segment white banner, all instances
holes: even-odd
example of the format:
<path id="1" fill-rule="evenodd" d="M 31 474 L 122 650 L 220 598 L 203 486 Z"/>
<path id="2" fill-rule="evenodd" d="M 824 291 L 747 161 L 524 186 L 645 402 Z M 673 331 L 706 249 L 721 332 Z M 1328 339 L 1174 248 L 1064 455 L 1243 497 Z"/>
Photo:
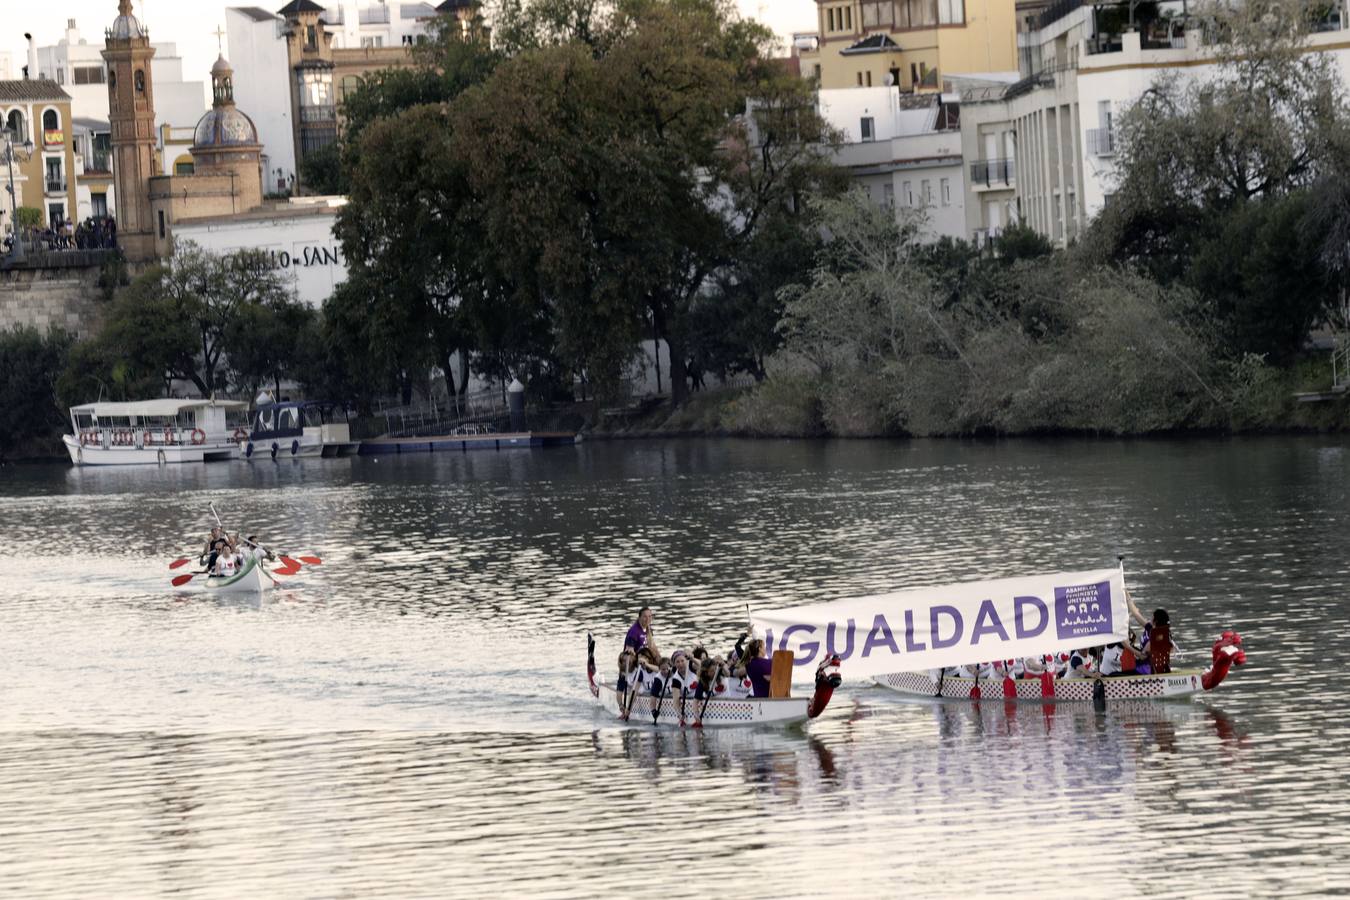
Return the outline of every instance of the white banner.
<path id="1" fill-rule="evenodd" d="M 929 587 L 784 609 L 752 612 L 752 624 L 757 635 L 764 638 L 769 651 L 784 649 L 794 650 L 796 666 L 814 668 L 821 659 L 837 652 L 847 678 L 1037 656 L 1053 652 L 1108 644 L 1125 639 L 1128 627 L 1123 570 L 1116 568 Z"/>

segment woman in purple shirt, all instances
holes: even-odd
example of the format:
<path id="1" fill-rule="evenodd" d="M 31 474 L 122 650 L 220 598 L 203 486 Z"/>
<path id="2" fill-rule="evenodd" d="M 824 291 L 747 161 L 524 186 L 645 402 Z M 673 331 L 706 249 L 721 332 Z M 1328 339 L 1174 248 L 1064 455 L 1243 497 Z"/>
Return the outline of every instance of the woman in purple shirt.
<path id="1" fill-rule="evenodd" d="M 743 659 L 744 670 L 751 682 L 753 696 L 767 698 L 770 692 L 769 687 L 769 682 L 772 665 L 771 661 L 765 657 L 765 645 L 763 640 L 757 638 L 750 641 L 747 645 Z"/>
<path id="2" fill-rule="evenodd" d="M 625 647 L 631 647 L 635 653 L 646 647 L 650 647 L 655 654 L 656 649 L 651 632 L 652 612 L 649 607 L 643 607 L 639 612 L 637 619 L 627 632 L 625 639 Z"/>

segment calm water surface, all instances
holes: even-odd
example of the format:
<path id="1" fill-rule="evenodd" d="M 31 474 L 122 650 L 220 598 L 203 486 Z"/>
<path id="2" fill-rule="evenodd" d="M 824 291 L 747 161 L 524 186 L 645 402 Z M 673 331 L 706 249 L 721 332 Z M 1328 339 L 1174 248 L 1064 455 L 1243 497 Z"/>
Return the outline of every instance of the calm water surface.
<path id="1" fill-rule="evenodd" d="M 1341 713 L 1350 636 L 1350 456 L 1340 438 L 1184 442 L 617 443 L 544 451 L 118 470 L 0 469 L 0 894 L 28 897 L 153 896 L 225 897 L 690 895 L 714 890 L 739 896 L 1129 894 L 1126 876 L 1150 896 L 1350 893 L 1350 729 Z M 956 580 L 1111 565 L 1120 552 L 1140 606 L 1172 608 L 1183 664 L 1202 665 L 1219 630 L 1235 626 L 1246 638 L 1250 664 L 1203 701 L 1111 709 L 916 702 L 849 680 L 823 718 L 798 731 L 685 732 L 616 727 L 593 709 L 584 681 L 585 631 L 595 630 L 605 671 L 638 605 L 655 606 L 661 645 L 732 642 L 746 609 Z M 170 589 L 168 564 L 209 528 L 208 500 L 236 527 L 256 529 L 282 549 L 324 558 L 266 599 L 226 599 Z"/>

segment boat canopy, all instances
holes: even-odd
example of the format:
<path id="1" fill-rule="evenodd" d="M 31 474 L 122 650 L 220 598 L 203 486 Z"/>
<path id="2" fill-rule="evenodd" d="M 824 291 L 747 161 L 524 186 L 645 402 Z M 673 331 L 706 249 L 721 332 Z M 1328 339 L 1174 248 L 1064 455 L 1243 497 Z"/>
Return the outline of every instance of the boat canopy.
<path id="1" fill-rule="evenodd" d="M 1125 640 L 1129 628 L 1123 569 L 1114 568 L 914 588 L 897 592 L 774 610 L 755 611 L 750 619 L 756 633 L 765 639 L 767 650 L 794 650 L 798 677 L 812 671 L 821 659 L 838 653 L 852 676 L 880 675 L 1035 656 L 1065 650 L 1099 646 Z"/>
<path id="2" fill-rule="evenodd" d="M 157 417 L 173 417 L 182 412 L 207 407 L 221 408 L 230 411 L 247 409 L 248 404 L 242 401 L 191 399 L 157 399 L 153 400 L 126 402 L 100 402 L 72 407 L 70 411 L 74 415 L 92 415 L 99 418 L 136 417 L 140 418 Z"/>

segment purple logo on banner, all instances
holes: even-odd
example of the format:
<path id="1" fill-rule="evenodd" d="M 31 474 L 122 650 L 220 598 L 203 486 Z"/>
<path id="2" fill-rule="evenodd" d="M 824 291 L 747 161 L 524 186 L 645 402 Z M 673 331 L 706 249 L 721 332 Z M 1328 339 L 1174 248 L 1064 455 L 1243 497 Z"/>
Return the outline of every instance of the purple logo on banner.
<path id="1" fill-rule="evenodd" d="M 1066 639 L 1110 634 L 1113 630 L 1110 588 L 1110 581 L 1093 584 L 1055 588 L 1055 607 L 1057 631 L 1059 639 Z"/>

